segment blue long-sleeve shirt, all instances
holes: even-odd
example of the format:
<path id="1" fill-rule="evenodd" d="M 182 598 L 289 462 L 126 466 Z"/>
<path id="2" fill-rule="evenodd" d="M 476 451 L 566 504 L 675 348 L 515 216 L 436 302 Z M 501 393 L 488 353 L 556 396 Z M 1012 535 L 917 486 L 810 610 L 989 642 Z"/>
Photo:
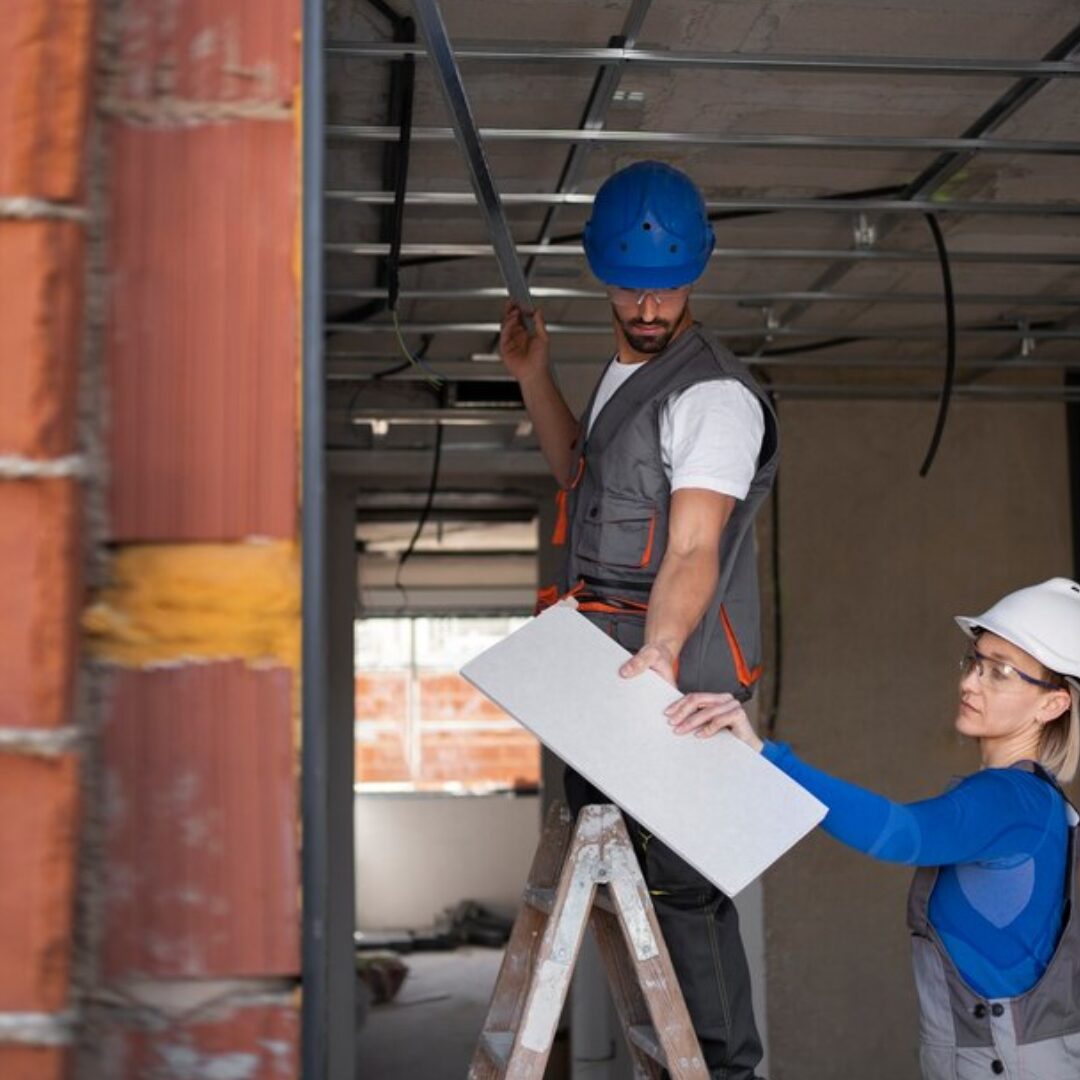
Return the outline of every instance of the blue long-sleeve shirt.
<path id="1" fill-rule="evenodd" d="M 869 855 L 886 861 L 941 868 L 929 903 L 929 918 L 963 978 L 975 991 L 987 997 L 1010 997 L 1025 992 L 1039 979 L 1052 957 L 1060 932 L 1063 915 L 1068 826 L 1064 800 L 1047 781 L 1019 769 L 986 769 L 964 779 L 937 798 L 902 805 L 825 773 L 800 760 L 785 744 L 766 742 L 763 755 L 829 807 L 821 826 L 834 838 Z"/>

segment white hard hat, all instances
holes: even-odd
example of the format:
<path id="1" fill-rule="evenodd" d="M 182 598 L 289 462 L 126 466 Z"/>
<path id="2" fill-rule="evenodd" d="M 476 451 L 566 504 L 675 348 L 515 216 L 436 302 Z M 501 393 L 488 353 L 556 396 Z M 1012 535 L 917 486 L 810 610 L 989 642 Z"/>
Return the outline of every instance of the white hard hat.
<path id="1" fill-rule="evenodd" d="M 1080 584 L 1065 578 L 1054 578 L 1040 584 L 1018 590 L 1005 596 L 982 615 L 973 617 L 957 616 L 955 621 L 971 638 L 981 631 L 988 631 L 1024 650 L 1053 672 L 1069 677 L 1069 681 L 1080 688 Z"/>

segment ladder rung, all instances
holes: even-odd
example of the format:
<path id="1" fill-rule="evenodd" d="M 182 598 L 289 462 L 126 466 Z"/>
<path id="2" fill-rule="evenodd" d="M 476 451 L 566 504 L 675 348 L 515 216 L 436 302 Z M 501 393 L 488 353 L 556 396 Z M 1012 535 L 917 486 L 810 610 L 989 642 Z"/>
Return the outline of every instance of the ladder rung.
<path id="1" fill-rule="evenodd" d="M 555 887 L 545 887 L 528 884 L 523 895 L 524 903 L 549 915 L 553 909 L 556 891 Z"/>
<path id="2" fill-rule="evenodd" d="M 663 1066 L 667 1065 L 666 1055 L 657 1035 L 656 1029 L 650 1024 L 637 1024 L 628 1026 L 628 1034 L 631 1041 L 641 1050 L 654 1060 Z"/>
<path id="3" fill-rule="evenodd" d="M 523 901 L 528 905 L 545 913 L 550 914 L 553 908 L 556 891 L 555 887 L 546 887 L 529 884 L 525 889 L 523 895 Z M 618 914 L 615 905 L 607 886 L 599 885 L 594 896 L 594 904 L 611 914 Z"/>
<path id="4" fill-rule="evenodd" d="M 513 1031 L 483 1031 L 481 1037 L 482 1045 L 490 1058 L 500 1067 L 506 1067 L 513 1044 L 514 1036 Z"/>

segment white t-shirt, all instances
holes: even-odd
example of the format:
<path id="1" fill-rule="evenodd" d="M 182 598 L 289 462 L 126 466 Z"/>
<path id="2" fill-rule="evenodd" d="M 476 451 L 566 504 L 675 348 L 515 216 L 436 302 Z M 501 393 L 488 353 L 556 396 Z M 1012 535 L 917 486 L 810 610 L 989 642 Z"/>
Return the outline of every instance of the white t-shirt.
<path id="1" fill-rule="evenodd" d="M 670 396 L 663 404 L 660 417 L 660 437 L 663 468 L 673 491 L 683 488 L 702 488 L 740 499 L 745 499 L 755 473 L 764 433 L 764 419 L 760 402 L 754 394 L 735 379 L 720 379 L 695 384 Z M 587 430 L 591 430 L 600 412 L 616 391 L 646 363 L 622 364 L 615 358 L 608 364 L 597 391 Z"/>

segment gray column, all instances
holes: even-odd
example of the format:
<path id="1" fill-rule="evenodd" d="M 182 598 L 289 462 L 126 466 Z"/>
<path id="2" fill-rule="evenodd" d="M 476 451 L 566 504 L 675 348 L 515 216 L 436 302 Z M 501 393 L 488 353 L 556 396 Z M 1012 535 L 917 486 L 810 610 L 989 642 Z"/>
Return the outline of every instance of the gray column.
<path id="1" fill-rule="evenodd" d="M 355 859 L 353 829 L 354 771 L 354 621 L 357 572 L 355 542 L 355 488 L 348 479 L 333 477 L 328 484 L 326 549 L 327 582 L 327 788 L 326 792 L 328 825 L 327 881 L 328 1001 L 331 1030 L 355 1032 L 355 970 L 354 947 Z M 327 1063 L 329 1078 L 352 1078 L 355 1074 L 355 1035 L 329 1040 Z"/>

